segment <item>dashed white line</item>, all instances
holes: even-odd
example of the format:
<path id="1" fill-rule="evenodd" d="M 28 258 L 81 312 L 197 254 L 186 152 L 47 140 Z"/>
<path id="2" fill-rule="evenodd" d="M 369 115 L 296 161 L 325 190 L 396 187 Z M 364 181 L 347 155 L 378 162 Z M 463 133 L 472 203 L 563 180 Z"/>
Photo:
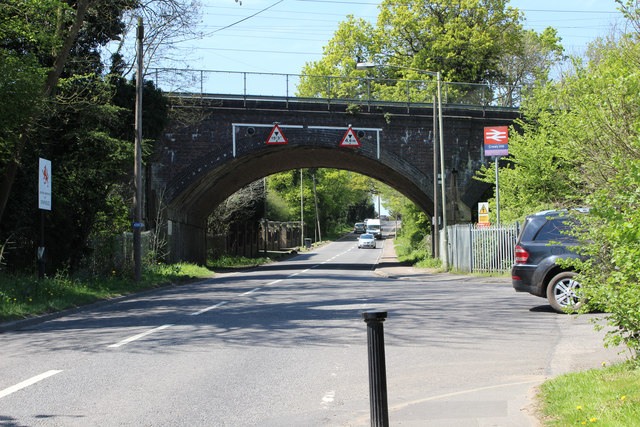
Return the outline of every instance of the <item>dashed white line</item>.
<path id="1" fill-rule="evenodd" d="M 333 402 L 335 398 L 335 391 L 329 391 L 323 396 L 322 401 L 322 405 L 324 406 L 329 404 Z"/>
<path id="2" fill-rule="evenodd" d="M 202 309 L 196 312 L 190 314 L 193 316 L 199 315 L 211 310 L 219 307 L 228 303 L 228 301 L 223 301 L 219 303 Z"/>
<path id="3" fill-rule="evenodd" d="M 167 324 L 147 331 L 133 336 L 114 344 L 107 346 L 110 348 L 117 348 L 126 344 L 144 337 L 155 332 L 171 327 L 174 324 Z"/>
<path id="4" fill-rule="evenodd" d="M 13 386 L 0 391 L 0 398 L 2 398 L 13 393 L 36 383 L 49 377 L 62 372 L 62 370 L 50 370 L 46 372 L 19 383 Z"/>
<path id="5" fill-rule="evenodd" d="M 280 282 L 284 279 L 279 279 L 274 281 L 273 281 L 267 284 L 267 286 L 269 286 Z"/>
<path id="6" fill-rule="evenodd" d="M 249 291 L 242 293 L 241 296 L 243 296 L 251 294 L 261 289 L 258 287 L 256 288 L 255 288 Z"/>

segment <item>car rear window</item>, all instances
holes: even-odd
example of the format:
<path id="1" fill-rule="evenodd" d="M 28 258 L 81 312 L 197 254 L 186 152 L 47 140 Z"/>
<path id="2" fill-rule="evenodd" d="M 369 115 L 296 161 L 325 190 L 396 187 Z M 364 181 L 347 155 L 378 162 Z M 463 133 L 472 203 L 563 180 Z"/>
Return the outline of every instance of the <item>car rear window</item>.
<path id="1" fill-rule="evenodd" d="M 546 221 L 535 236 L 534 241 L 571 241 L 576 239 L 569 234 L 571 229 L 571 219 L 564 217 L 562 218 L 554 218 Z"/>

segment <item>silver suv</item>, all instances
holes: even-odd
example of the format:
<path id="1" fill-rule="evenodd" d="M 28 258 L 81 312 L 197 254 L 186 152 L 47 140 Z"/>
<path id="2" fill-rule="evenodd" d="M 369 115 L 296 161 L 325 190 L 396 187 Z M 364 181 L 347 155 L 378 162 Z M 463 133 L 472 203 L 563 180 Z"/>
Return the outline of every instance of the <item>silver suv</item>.
<path id="1" fill-rule="evenodd" d="M 574 277 L 578 274 L 570 268 L 558 266 L 557 260 L 576 258 L 583 259 L 575 250 L 579 242 L 569 232 L 576 220 L 574 216 L 568 216 L 566 211 L 544 211 L 531 216 L 527 216 L 517 240 L 517 244 L 515 252 L 515 263 L 511 268 L 512 284 L 515 290 L 519 292 L 526 292 L 546 299 L 557 312 L 564 312 L 568 308 L 576 310 L 585 302 L 579 295 L 580 284 Z"/>

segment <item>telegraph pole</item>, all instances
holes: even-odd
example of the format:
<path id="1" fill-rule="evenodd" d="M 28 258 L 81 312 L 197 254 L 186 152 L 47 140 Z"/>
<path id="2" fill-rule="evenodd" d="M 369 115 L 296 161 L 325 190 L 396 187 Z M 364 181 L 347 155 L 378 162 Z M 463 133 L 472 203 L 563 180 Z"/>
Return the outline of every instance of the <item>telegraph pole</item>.
<path id="1" fill-rule="evenodd" d="M 142 179 L 141 175 L 142 157 L 142 116 L 143 62 L 143 44 L 144 30 L 142 18 L 138 18 L 137 37 L 137 62 L 136 85 L 135 127 L 135 153 L 134 176 L 134 198 L 133 202 L 134 208 L 133 236 L 135 281 L 141 281 L 141 239 L 142 217 Z"/>

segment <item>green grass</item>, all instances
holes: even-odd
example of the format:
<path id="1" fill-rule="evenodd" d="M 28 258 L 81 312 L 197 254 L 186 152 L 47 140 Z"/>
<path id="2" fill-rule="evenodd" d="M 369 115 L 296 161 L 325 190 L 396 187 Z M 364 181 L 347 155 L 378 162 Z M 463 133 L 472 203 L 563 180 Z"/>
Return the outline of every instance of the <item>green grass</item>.
<path id="1" fill-rule="evenodd" d="M 441 270 L 443 267 L 442 262 L 440 259 L 436 258 L 427 257 L 422 259 L 415 264 L 414 263 L 414 267 L 421 268 L 429 268 Z"/>
<path id="2" fill-rule="evenodd" d="M 114 270 L 109 277 L 76 277 L 65 274 L 58 274 L 53 277 L 47 277 L 41 280 L 31 275 L 10 275 L 0 272 L 0 322 L 21 319 L 41 314 L 54 312 L 144 290 L 169 284 L 182 282 L 197 278 L 205 278 L 213 276 L 213 272 L 209 269 L 191 264 L 160 264 L 145 268 L 140 283 L 133 280 L 129 275 Z"/>
<path id="3" fill-rule="evenodd" d="M 538 397 L 541 418 L 545 426 L 595 425 L 615 427 L 637 426 L 640 422 L 640 366 L 636 360 L 601 369 L 595 369 L 584 372 L 567 374 L 545 382 L 541 387 Z"/>
<path id="4" fill-rule="evenodd" d="M 223 255 L 214 259 L 211 258 L 207 260 L 207 267 L 216 269 L 225 268 L 236 268 L 249 267 L 267 264 L 279 259 L 285 258 L 291 255 L 290 253 L 278 252 L 268 252 L 266 257 L 249 258 L 242 256 L 233 256 Z"/>

